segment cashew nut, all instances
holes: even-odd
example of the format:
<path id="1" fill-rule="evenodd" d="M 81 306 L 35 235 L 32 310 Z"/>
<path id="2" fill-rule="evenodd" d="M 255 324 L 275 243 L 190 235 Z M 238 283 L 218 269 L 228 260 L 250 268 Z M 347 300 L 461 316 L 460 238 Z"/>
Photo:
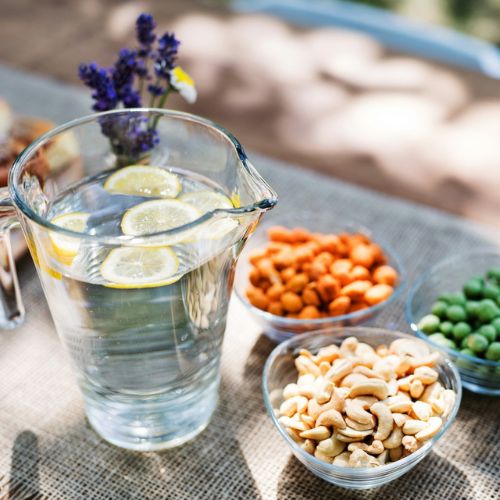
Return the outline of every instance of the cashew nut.
<path id="1" fill-rule="evenodd" d="M 456 394 L 453 390 L 449 389 L 447 389 L 442 392 L 440 396 L 440 400 L 442 400 L 444 404 L 444 409 L 442 413 L 442 417 L 444 418 L 448 416 L 453 408 L 455 403 L 456 398 Z"/>
<path id="2" fill-rule="evenodd" d="M 286 416 L 281 416 L 278 420 L 281 424 L 287 428 L 299 431 L 301 432 L 309 429 L 310 427 L 303 422 L 299 420 L 296 420 Z"/>
<path id="3" fill-rule="evenodd" d="M 425 365 L 417 367 L 414 371 L 414 377 L 419 380 L 426 385 L 432 384 L 438 380 L 439 376 L 438 372 L 432 368 Z"/>
<path id="4" fill-rule="evenodd" d="M 299 374 L 310 374 L 316 377 L 320 376 L 320 370 L 318 366 L 308 357 L 304 355 L 299 355 L 295 360 L 295 365 Z"/>
<path id="5" fill-rule="evenodd" d="M 398 388 L 401 390 L 408 392 L 410 391 L 410 386 L 413 379 L 413 374 L 408 376 L 401 378 L 397 380 Z"/>
<path id="6" fill-rule="evenodd" d="M 327 361 L 321 361 L 318 365 L 322 376 L 326 375 L 326 374 L 329 370 L 331 366 Z"/>
<path id="7" fill-rule="evenodd" d="M 441 393 L 444 389 L 442 385 L 438 382 L 434 382 L 434 383 L 427 386 L 426 387 L 420 399 L 421 401 L 431 403 L 432 400 L 438 399 Z"/>
<path id="8" fill-rule="evenodd" d="M 301 413 L 303 414 L 300 414 L 300 420 L 309 428 L 313 428 L 315 425 L 315 419 L 313 418 L 309 415 L 305 413 Z"/>
<path id="9" fill-rule="evenodd" d="M 364 409 L 367 404 L 357 399 L 350 400 L 346 400 L 345 411 L 348 417 L 359 422 L 363 424 L 369 424 L 372 422 L 373 416 L 368 412 Z"/>
<path id="10" fill-rule="evenodd" d="M 428 424 L 425 422 L 421 420 L 412 419 L 408 419 L 404 424 L 402 429 L 404 433 L 404 434 L 411 435 L 415 435 L 419 432 L 423 431 L 427 426 Z"/>
<path id="11" fill-rule="evenodd" d="M 349 452 L 344 452 L 334 458 L 332 464 L 333 462 L 333 465 L 344 467 L 348 467 L 349 465 L 349 460 L 351 453 Z"/>
<path id="12" fill-rule="evenodd" d="M 423 342 L 416 340 L 406 338 L 402 338 L 396 340 L 392 342 L 389 348 L 389 352 L 395 354 L 402 357 L 407 356 L 414 358 L 422 357 L 428 355 L 430 351 L 428 346 Z"/>
<path id="13" fill-rule="evenodd" d="M 296 430 L 288 427 L 285 427 L 285 429 L 288 434 L 295 442 L 299 443 L 299 444 L 304 442 L 304 439 L 301 438 L 299 434 L 299 431 Z"/>
<path id="14" fill-rule="evenodd" d="M 315 441 L 308 439 L 307 439 L 301 444 L 301 448 L 305 451 L 310 454 L 313 454 L 316 448 L 316 444 Z"/>
<path id="15" fill-rule="evenodd" d="M 348 443 L 356 442 L 360 441 L 360 438 L 357 438 L 349 437 L 339 433 L 336 433 L 335 436 L 338 440 L 343 442 Z"/>
<path id="16" fill-rule="evenodd" d="M 280 406 L 280 414 L 285 416 L 292 417 L 296 413 L 302 413 L 306 411 L 308 404 L 308 399 L 302 396 L 295 396 L 285 400 Z"/>
<path id="17" fill-rule="evenodd" d="M 372 395 L 376 397 L 380 400 L 385 399 L 388 395 L 388 388 L 386 382 L 382 380 L 376 379 L 372 379 L 358 383 L 351 387 L 350 393 L 350 397 L 354 397 L 362 395 Z"/>
<path id="18" fill-rule="evenodd" d="M 317 459 L 327 463 L 332 463 L 333 459 L 333 457 L 328 456 L 324 454 L 316 448 L 315 452 L 314 450 L 314 455 Z"/>
<path id="19" fill-rule="evenodd" d="M 371 369 L 375 363 L 379 360 L 379 356 L 376 354 L 374 349 L 369 345 L 365 343 L 359 343 L 356 348 L 355 353 L 356 357 L 361 365 L 365 365 Z"/>
<path id="20" fill-rule="evenodd" d="M 423 393 L 425 388 L 423 383 L 420 379 L 416 378 L 415 378 L 411 381 L 410 386 L 410 391 L 409 391 L 412 398 L 416 399 L 420 398 Z"/>
<path id="21" fill-rule="evenodd" d="M 299 395 L 299 389 L 298 385 L 294 383 L 289 383 L 291 384 L 287 384 L 283 390 L 283 398 L 286 399 Z"/>
<path id="22" fill-rule="evenodd" d="M 389 396 L 392 396 L 397 394 L 399 389 L 398 386 L 397 382 L 395 378 L 391 379 L 392 380 L 387 381 L 388 393 Z"/>
<path id="23" fill-rule="evenodd" d="M 396 448 L 400 446 L 402 441 L 403 433 L 400 427 L 394 427 L 391 433 L 388 438 L 383 441 L 383 444 L 385 448 L 390 449 Z M 303 437 L 303 433 L 301 433 L 301 437 Z"/>
<path id="24" fill-rule="evenodd" d="M 376 457 L 379 463 L 382 465 L 386 464 L 389 458 L 389 451 L 391 450 L 384 450 L 381 454 Z"/>
<path id="25" fill-rule="evenodd" d="M 298 391 L 299 395 L 303 396 L 309 399 L 313 398 L 315 394 L 316 390 L 314 386 L 315 385 L 298 385 Z"/>
<path id="26" fill-rule="evenodd" d="M 299 374 L 298 381 L 297 379 L 297 384 L 299 387 L 302 386 L 308 386 L 313 385 L 316 379 L 316 378 L 313 374 L 309 373 L 304 373 L 306 374 Z"/>
<path id="27" fill-rule="evenodd" d="M 354 373 L 356 373 L 364 375 L 368 378 L 383 379 L 384 379 L 384 377 L 378 373 L 377 373 L 371 369 L 366 366 L 362 365 L 358 365 L 354 367 L 353 372 Z"/>
<path id="28" fill-rule="evenodd" d="M 347 427 L 343 428 L 345 429 L 339 429 L 337 433 L 350 438 L 361 440 L 373 433 L 373 429 L 363 430 L 365 431 L 357 430 Z"/>
<path id="29" fill-rule="evenodd" d="M 326 373 L 325 378 L 335 383 L 342 379 L 347 375 L 352 372 L 353 368 L 353 363 L 347 359 L 343 359 L 339 358 L 334 361 L 330 370 Z"/>
<path id="30" fill-rule="evenodd" d="M 412 402 L 410 398 L 398 393 L 397 395 L 389 397 L 381 401 L 390 409 L 391 412 L 398 413 L 406 413 L 410 411 L 412 407 Z"/>
<path id="31" fill-rule="evenodd" d="M 306 430 L 300 433 L 300 437 L 307 439 L 311 439 L 319 441 L 329 438 L 331 434 L 330 430 L 324 426 L 319 426 L 314 428 Z"/>
<path id="32" fill-rule="evenodd" d="M 393 413 L 392 415 L 395 423 L 397 427 L 402 427 L 404 424 L 409 418 L 409 416 L 405 414 L 401 413 Z"/>
<path id="33" fill-rule="evenodd" d="M 348 450 L 352 452 L 356 449 L 360 449 L 370 454 L 378 455 L 384 452 L 384 447 L 382 442 L 378 440 L 374 440 L 370 445 L 360 442 L 356 442 L 348 444 Z"/>
<path id="34" fill-rule="evenodd" d="M 340 357 L 340 348 L 336 345 L 332 344 L 332 345 L 322 348 L 318 352 L 316 356 L 316 363 L 320 363 L 325 361 L 331 364 L 334 360 Z"/>
<path id="35" fill-rule="evenodd" d="M 406 435 L 402 438 L 402 444 L 405 449 L 411 452 L 415 452 L 418 449 L 419 445 L 416 438 L 414 436 Z"/>
<path id="36" fill-rule="evenodd" d="M 428 421 L 433 414 L 433 410 L 430 404 L 421 401 L 417 401 L 413 403 L 412 408 L 410 412 L 410 416 L 412 416 L 420 420 L 424 421 Z"/>
<path id="37" fill-rule="evenodd" d="M 356 383 L 361 382 L 365 380 L 367 380 L 368 377 L 359 373 L 353 373 L 355 372 L 348 374 L 347 376 L 343 378 L 340 384 L 341 387 L 349 387 L 349 388 Z"/>
<path id="38" fill-rule="evenodd" d="M 416 433 L 415 436 L 417 440 L 422 441 L 428 440 L 437 434 L 442 425 L 442 418 L 434 416 L 429 419 L 425 428 L 419 432 Z"/>
<path id="39" fill-rule="evenodd" d="M 376 416 L 378 420 L 378 424 L 376 432 L 374 434 L 374 439 L 377 440 L 383 441 L 388 438 L 392 431 L 394 423 L 393 417 L 391 411 L 386 405 L 381 402 L 378 402 L 373 405 L 370 408 L 371 413 Z"/>
<path id="40" fill-rule="evenodd" d="M 403 446 L 398 446 L 398 447 L 391 449 L 387 450 L 389 451 L 389 457 L 392 462 L 399 460 L 402 457 L 403 453 Z"/>
<path id="41" fill-rule="evenodd" d="M 372 457 L 362 450 L 360 449 L 355 449 L 351 454 L 349 460 L 349 467 L 374 467 L 380 465 L 378 461 L 373 457 Z"/>
<path id="42" fill-rule="evenodd" d="M 345 408 L 345 401 L 350 389 L 342 388 L 334 388 L 331 399 L 331 403 L 333 408 L 340 412 L 343 412 Z"/>
<path id="43" fill-rule="evenodd" d="M 341 343 L 340 350 L 341 355 L 345 357 L 355 357 L 355 352 L 358 345 L 358 341 L 356 337 L 348 337 Z"/>
<path id="44" fill-rule="evenodd" d="M 376 423 L 375 419 L 372 415 L 371 423 L 363 424 L 359 422 L 348 417 L 345 418 L 345 422 L 347 426 L 353 429 L 358 430 L 365 430 L 374 429 Z"/>
<path id="45" fill-rule="evenodd" d="M 346 447 L 346 443 L 338 440 L 335 436 L 331 436 L 330 438 L 323 440 L 319 442 L 316 449 L 322 453 L 327 456 L 334 457 L 338 455 L 343 452 Z"/>
<path id="46" fill-rule="evenodd" d="M 315 396 L 316 400 L 319 404 L 323 404 L 329 401 L 331 397 L 332 392 L 334 388 L 334 384 L 328 380 L 323 380 L 320 385 L 316 392 Z"/>
<path id="47" fill-rule="evenodd" d="M 340 429 L 346 428 L 346 424 L 343 417 L 341 413 L 334 409 L 330 409 L 321 413 L 318 417 L 316 423 L 317 426 L 331 426 Z"/>
<path id="48" fill-rule="evenodd" d="M 410 363 L 412 368 L 415 369 L 422 366 L 427 366 L 431 367 L 435 365 L 438 360 L 441 356 L 438 352 L 434 352 L 425 356 L 422 356 L 417 358 L 413 358 Z"/>

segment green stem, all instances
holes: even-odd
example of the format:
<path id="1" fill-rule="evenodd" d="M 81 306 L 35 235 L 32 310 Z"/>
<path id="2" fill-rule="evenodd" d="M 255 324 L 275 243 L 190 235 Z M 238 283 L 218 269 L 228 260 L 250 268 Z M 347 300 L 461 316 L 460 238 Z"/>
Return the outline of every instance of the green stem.
<path id="1" fill-rule="evenodd" d="M 165 103 L 168 96 L 171 92 L 171 87 L 169 86 L 166 91 L 162 94 L 157 106 L 155 107 L 162 108 Z M 153 121 L 150 127 L 149 126 L 150 130 L 155 130 L 160 117 L 158 114 L 153 120 Z"/>

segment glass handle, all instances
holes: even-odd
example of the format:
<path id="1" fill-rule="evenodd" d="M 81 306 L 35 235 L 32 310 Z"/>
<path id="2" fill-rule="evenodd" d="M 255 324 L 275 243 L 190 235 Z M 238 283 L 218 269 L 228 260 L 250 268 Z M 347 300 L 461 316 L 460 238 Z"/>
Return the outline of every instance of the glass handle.
<path id="1" fill-rule="evenodd" d="M 10 239 L 10 231 L 12 227 L 18 224 L 16 215 L 7 186 L 0 188 L 0 329 L 11 329 L 23 322 L 25 315 L 25 311 L 21 296 Z"/>

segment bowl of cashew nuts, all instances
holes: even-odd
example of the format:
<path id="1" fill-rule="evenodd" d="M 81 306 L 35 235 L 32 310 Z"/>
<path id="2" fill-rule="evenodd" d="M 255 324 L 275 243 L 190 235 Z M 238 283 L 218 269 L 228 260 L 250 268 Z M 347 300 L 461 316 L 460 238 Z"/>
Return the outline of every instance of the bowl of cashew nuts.
<path id="1" fill-rule="evenodd" d="M 462 391 L 459 373 L 450 360 L 413 336 L 393 331 L 363 327 L 349 327 L 309 333 L 282 343 L 273 350 L 266 363 L 263 375 L 263 395 L 266 408 L 274 424 L 292 452 L 311 472 L 329 482 L 345 488 L 364 489 L 380 486 L 405 474 L 424 458 L 453 422 L 460 404 Z"/>

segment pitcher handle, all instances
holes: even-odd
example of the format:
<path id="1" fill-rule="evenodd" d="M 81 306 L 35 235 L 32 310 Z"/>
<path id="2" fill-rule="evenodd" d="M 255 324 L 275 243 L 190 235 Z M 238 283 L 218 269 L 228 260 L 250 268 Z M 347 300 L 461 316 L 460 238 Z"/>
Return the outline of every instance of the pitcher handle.
<path id="1" fill-rule="evenodd" d="M 15 226 L 19 224 L 14 207 L 10 198 L 8 187 L 2 187 L 0 190 L 0 329 L 12 329 L 23 322 L 25 317 L 25 311 L 21 296 L 19 284 L 13 256 L 10 238 L 10 230 Z"/>

